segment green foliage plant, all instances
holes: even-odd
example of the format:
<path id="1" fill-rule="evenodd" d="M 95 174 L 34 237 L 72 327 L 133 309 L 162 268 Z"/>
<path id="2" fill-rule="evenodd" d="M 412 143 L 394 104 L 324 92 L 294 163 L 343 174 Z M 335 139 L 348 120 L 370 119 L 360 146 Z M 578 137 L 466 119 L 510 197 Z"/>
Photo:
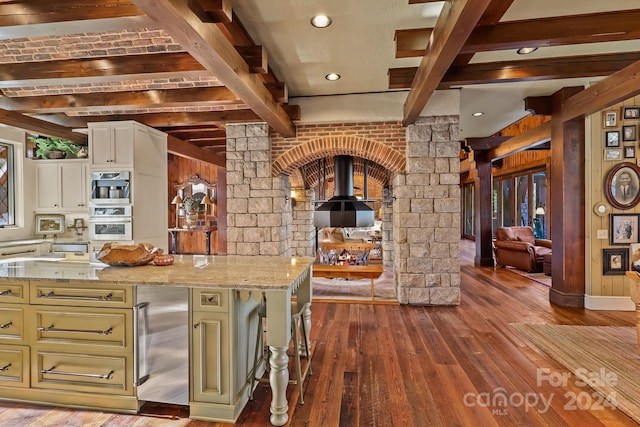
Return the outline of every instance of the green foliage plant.
<path id="1" fill-rule="evenodd" d="M 49 151 L 61 151 L 76 156 L 81 147 L 81 146 L 68 140 L 54 137 L 36 136 L 28 136 L 29 140 L 36 144 L 37 148 L 35 154 L 38 158 L 47 159 Z"/>

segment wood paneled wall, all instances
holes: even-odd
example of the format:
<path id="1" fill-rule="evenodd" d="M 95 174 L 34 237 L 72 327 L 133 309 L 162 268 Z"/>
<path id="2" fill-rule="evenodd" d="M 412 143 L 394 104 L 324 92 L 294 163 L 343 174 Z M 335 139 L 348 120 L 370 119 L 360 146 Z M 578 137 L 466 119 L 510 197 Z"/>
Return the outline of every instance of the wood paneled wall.
<path id="1" fill-rule="evenodd" d="M 586 286 L 587 294 L 595 297 L 602 296 L 606 297 L 629 296 L 629 279 L 623 275 L 603 275 L 603 248 L 629 249 L 629 245 L 612 245 L 610 239 L 611 229 L 610 214 L 640 214 L 640 205 L 625 210 L 617 209 L 608 202 L 605 195 L 605 178 L 608 172 L 615 166 L 623 162 L 640 163 L 640 150 L 638 140 L 632 141 L 620 141 L 621 159 L 617 161 L 605 161 L 604 156 L 606 131 L 620 131 L 622 140 L 622 126 L 629 125 L 640 126 L 640 120 L 623 120 L 622 115 L 622 107 L 640 106 L 640 95 L 605 109 L 617 112 L 617 122 L 615 127 L 604 127 L 604 111 L 592 115 L 587 123 L 586 141 L 587 147 L 587 165 L 585 210 L 586 214 L 587 280 Z M 599 203 L 603 203 L 610 209 L 606 215 L 598 216 L 592 208 Z M 635 157 L 629 158 L 624 158 L 624 146 L 635 146 Z M 604 238 L 598 238 L 598 229 L 605 232 Z M 631 266 L 625 266 L 628 270 Z"/>
<path id="2" fill-rule="evenodd" d="M 226 188 L 225 169 L 216 166 L 209 163 L 197 161 L 169 154 L 168 159 L 168 180 L 167 184 L 169 197 L 168 204 L 168 223 L 170 228 L 176 227 L 176 206 L 171 204 L 171 201 L 176 194 L 175 184 L 183 183 L 195 175 L 211 183 L 217 183 L 215 206 L 216 219 L 218 224 L 218 230 L 213 232 L 211 238 L 211 254 L 226 254 Z M 181 232 L 178 239 L 177 253 L 188 254 L 206 254 L 205 233 L 192 232 Z M 210 208 L 208 219 L 214 219 Z M 171 247 L 170 237 L 168 233 L 168 242 L 167 247 Z M 224 182 L 219 182 L 221 177 Z M 183 226 L 181 222 L 178 226 Z"/>

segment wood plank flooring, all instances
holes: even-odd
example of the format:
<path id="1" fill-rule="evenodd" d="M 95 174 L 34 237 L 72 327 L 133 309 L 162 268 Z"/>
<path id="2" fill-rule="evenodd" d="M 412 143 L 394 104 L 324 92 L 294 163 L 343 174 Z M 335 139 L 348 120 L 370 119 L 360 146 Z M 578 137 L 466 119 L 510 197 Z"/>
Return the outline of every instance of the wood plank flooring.
<path id="1" fill-rule="evenodd" d="M 610 312 L 559 308 L 548 303 L 548 287 L 499 268 L 473 267 L 474 242 L 462 241 L 461 246 L 461 277 L 462 303 L 456 307 L 418 307 L 369 303 L 365 304 L 314 302 L 312 339 L 315 347 L 312 361 L 313 373 L 305 386 L 305 404 L 296 406 L 290 425 L 295 427 L 360 426 L 550 426 L 630 426 L 637 425 L 620 411 L 606 407 L 601 410 L 572 410 L 567 407 L 569 396 L 591 391 L 569 378 L 566 385 L 556 386 L 544 381 L 538 384 L 538 368 L 548 368 L 552 374 L 569 374 L 563 367 L 529 345 L 509 324 L 514 322 L 595 325 L 634 326 L 635 314 L 630 312 Z M 164 405 L 146 405 L 142 415 L 127 415 L 53 408 L 0 402 L 0 426 L 223 426 L 219 424 L 188 420 L 186 408 Z M 267 426 L 270 396 L 267 385 L 259 385 L 255 400 L 244 409 L 237 426 Z M 494 398 L 501 393 L 512 401 L 508 406 L 485 404 L 481 397 Z M 547 410 L 541 403 L 526 408 L 519 397 L 551 400 Z M 296 402 L 295 386 L 289 386 L 290 402 Z"/>

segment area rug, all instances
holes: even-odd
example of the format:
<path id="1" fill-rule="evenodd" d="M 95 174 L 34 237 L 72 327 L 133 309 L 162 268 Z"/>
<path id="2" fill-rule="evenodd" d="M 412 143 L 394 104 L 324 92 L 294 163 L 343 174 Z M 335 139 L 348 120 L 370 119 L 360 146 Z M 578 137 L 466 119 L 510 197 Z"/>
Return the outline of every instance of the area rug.
<path id="1" fill-rule="evenodd" d="M 371 300 L 371 283 L 370 279 L 333 279 L 314 277 L 312 278 L 313 288 L 313 297 L 316 299 L 343 299 L 366 300 Z M 375 300 L 397 300 L 393 283 L 393 267 L 385 267 L 384 271 L 380 277 L 374 281 Z"/>
<path id="2" fill-rule="evenodd" d="M 547 324 L 511 324 L 517 331 L 528 339 L 538 348 L 568 369 L 575 377 L 587 383 L 597 392 L 636 422 L 640 423 L 640 355 L 636 353 L 638 340 L 635 327 L 553 325 Z"/>

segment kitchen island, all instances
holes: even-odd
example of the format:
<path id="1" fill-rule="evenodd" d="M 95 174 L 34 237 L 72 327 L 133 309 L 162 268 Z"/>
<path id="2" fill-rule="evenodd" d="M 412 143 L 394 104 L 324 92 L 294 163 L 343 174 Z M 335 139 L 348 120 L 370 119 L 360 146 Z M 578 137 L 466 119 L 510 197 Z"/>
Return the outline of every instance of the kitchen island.
<path id="1" fill-rule="evenodd" d="M 288 421 L 286 391 L 289 378 L 287 352 L 291 335 L 290 313 L 292 297 L 305 306 L 304 323 L 310 331 L 311 273 L 313 259 L 257 256 L 175 256 L 175 264 L 168 266 L 109 267 L 99 263 L 83 263 L 33 258 L 20 258 L 0 263 L 0 399 L 73 407 L 96 408 L 136 413 L 144 402 L 138 399 L 138 363 L 142 349 L 136 339 L 138 328 L 136 324 L 136 289 L 141 286 L 161 293 L 163 289 L 186 288 L 189 294 L 189 405 L 191 418 L 215 421 L 234 422 L 247 402 L 251 378 L 259 305 L 265 296 L 268 303 L 267 318 L 267 342 L 270 348 L 271 424 L 284 425 Z M 150 366 L 150 377 L 155 374 Z"/>

